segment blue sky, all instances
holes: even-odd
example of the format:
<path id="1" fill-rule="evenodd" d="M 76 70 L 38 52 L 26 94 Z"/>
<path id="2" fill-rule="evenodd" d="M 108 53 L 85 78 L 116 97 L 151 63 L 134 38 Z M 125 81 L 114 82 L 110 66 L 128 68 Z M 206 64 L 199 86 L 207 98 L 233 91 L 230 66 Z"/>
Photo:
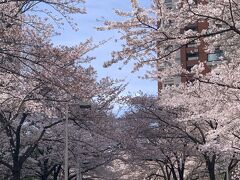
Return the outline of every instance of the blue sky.
<path id="1" fill-rule="evenodd" d="M 87 14 L 75 16 L 74 19 L 79 25 L 80 31 L 76 32 L 67 25 L 65 25 L 62 31 L 62 35 L 57 37 L 53 39 L 54 43 L 58 44 L 73 45 L 85 40 L 86 39 L 92 37 L 93 41 L 97 43 L 97 42 L 111 38 L 113 38 L 102 46 L 90 53 L 89 55 L 97 57 L 96 58 L 92 63 L 92 64 L 98 72 L 98 76 L 99 78 L 107 76 L 114 78 L 125 79 L 126 83 L 129 83 L 125 91 L 125 94 L 129 92 L 133 94 L 140 90 L 146 93 L 153 94 L 157 94 L 157 81 L 139 79 L 138 76 L 144 75 L 144 70 L 138 73 L 131 73 L 132 68 L 131 64 L 123 66 L 122 70 L 117 69 L 123 65 L 121 64 L 116 64 L 108 68 L 103 68 L 103 63 L 111 58 L 111 52 L 114 50 L 120 49 L 120 42 L 115 42 L 114 39 L 118 39 L 119 35 L 117 31 L 98 31 L 93 27 L 102 26 L 104 18 L 110 20 L 120 20 L 120 17 L 115 15 L 113 9 L 130 10 L 130 5 L 129 0 L 87 0 L 85 6 L 87 10 Z M 142 3 L 146 2 L 146 0 L 139 1 Z"/>

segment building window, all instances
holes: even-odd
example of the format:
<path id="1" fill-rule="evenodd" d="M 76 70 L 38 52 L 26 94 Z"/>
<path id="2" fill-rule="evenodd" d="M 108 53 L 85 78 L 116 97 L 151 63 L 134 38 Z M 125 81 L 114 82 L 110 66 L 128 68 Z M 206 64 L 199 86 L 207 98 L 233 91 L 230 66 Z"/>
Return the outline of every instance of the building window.
<path id="1" fill-rule="evenodd" d="M 174 84 L 174 79 L 172 78 L 168 78 L 170 79 L 166 79 L 164 82 L 164 87 L 173 86 Z"/>
<path id="2" fill-rule="evenodd" d="M 186 31 L 191 30 L 197 32 L 198 32 L 198 28 L 197 25 L 193 24 L 187 26 L 183 29 Z"/>
<path id="3" fill-rule="evenodd" d="M 165 0 L 165 4 L 172 4 L 172 0 Z"/>
<path id="4" fill-rule="evenodd" d="M 187 45 L 187 47 L 191 47 L 189 48 L 193 47 L 197 47 L 197 45 L 196 41 L 192 40 L 194 41 L 190 41 Z"/>
<path id="5" fill-rule="evenodd" d="M 216 49 L 214 53 L 208 54 L 208 60 L 206 61 L 210 62 L 222 60 L 220 59 L 223 58 L 224 56 L 224 54 L 222 50 L 218 49 Z"/>
<path id="6" fill-rule="evenodd" d="M 174 83 L 167 83 L 169 84 L 164 84 L 164 87 L 170 87 L 174 85 Z"/>
<path id="7" fill-rule="evenodd" d="M 181 63 L 181 57 L 180 50 L 178 50 L 176 51 L 175 62 L 179 64 Z M 176 48 L 178 48 L 177 46 Z"/>
<path id="8" fill-rule="evenodd" d="M 199 53 L 197 52 L 190 52 L 188 53 L 187 54 L 187 60 L 198 60 L 199 56 Z"/>
<path id="9" fill-rule="evenodd" d="M 166 6 L 168 9 L 172 9 L 173 7 L 173 0 L 165 0 L 164 2 Z"/>
<path id="10" fill-rule="evenodd" d="M 157 122 L 151 122 L 149 125 L 150 128 L 159 128 L 159 123 Z"/>

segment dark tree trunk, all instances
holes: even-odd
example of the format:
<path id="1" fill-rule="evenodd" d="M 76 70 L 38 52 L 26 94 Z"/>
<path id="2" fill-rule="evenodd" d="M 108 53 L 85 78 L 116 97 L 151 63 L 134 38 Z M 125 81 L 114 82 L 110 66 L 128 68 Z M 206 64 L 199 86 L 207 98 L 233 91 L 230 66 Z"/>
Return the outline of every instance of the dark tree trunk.
<path id="1" fill-rule="evenodd" d="M 180 160 L 178 163 L 178 168 L 179 180 L 184 180 L 184 170 L 185 166 L 184 168 L 185 164 L 183 160 L 182 163 Z"/>
<path id="2" fill-rule="evenodd" d="M 161 171 L 162 171 L 164 180 L 171 180 L 171 171 L 169 167 L 167 166 L 169 165 L 163 164 L 165 165 L 160 165 Z"/>
<path id="3" fill-rule="evenodd" d="M 12 172 L 12 180 L 20 180 L 21 178 L 21 171 L 22 167 L 19 161 L 19 149 L 15 150 L 12 156 L 13 156 L 13 166 L 11 170 Z"/>
<path id="4" fill-rule="evenodd" d="M 184 180 L 184 169 L 181 169 L 179 172 L 179 180 Z"/>
<path id="5" fill-rule="evenodd" d="M 213 157 L 205 156 L 205 157 L 207 169 L 208 169 L 209 177 L 210 180 L 216 180 L 215 173 L 215 163 L 216 155 L 211 156 Z"/>
<path id="6" fill-rule="evenodd" d="M 21 178 L 21 172 L 19 167 L 15 167 L 12 171 L 12 180 L 20 180 Z"/>
<path id="7" fill-rule="evenodd" d="M 175 171 L 174 165 L 172 163 L 171 165 L 171 169 L 172 175 L 174 180 L 178 180 L 177 175 Z"/>
<path id="8" fill-rule="evenodd" d="M 48 159 L 44 159 L 42 166 L 41 170 L 42 168 L 42 171 L 41 180 L 47 180 L 50 173 L 48 170 Z"/>
<path id="9" fill-rule="evenodd" d="M 171 173 L 169 171 L 167 174 L 167 180 L 171 180 Z"/>
<path id="10" fill-rule="evenodd" d="M 41 178 L 41 180 L 48 180 L 48 176 L 46 175 L 42 175 Z"/>
<path id="11" fill-rule="evenodd" d="M 61 168 L 61 165 L 59 165 L 55 167 L 53 177 L 54 180 L 58 180 L 58 176 L 60 172 Z"/>
<path id="12" fill-rule="evenodd" d="M 10 143 L 13 149 L 12 154 L 13 161 L 12 176 L 13 179 L 11 180 L 20 180 L 21 178 L 21 171 L 23 162 L 22 162 L 20 157 L 21 139 L 21 130 L 22 126 L 28 115 L 29 114 L 23 113 L 22 118 L 21 118 L 18 126 L 17 127 L 15 134 L 15 143 L 13 142 L 13 138 L 12 131 L 11 133 L 9 129 L 12 128 L 10 127 L 6 127 L 9 128 L 7 131 L 8 137 L 10 134 L 11 140 L 10 138 Z"/>
<path id="13" fill-rule="evenodd" d="M 208 168 L 209 176 L 210 180 L 216 180 L 215 176 L 214 165 L 212 165 L 212 164 L 208 166 Z"/>

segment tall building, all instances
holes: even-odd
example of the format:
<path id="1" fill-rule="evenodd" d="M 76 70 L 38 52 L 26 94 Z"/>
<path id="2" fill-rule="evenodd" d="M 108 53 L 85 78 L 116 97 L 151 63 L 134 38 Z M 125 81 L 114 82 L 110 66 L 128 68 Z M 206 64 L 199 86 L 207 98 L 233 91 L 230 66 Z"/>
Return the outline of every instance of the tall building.
<path id="1" fill-rule="evenodd" d="M 183 47 L 177 52 L 176 57 L 175 59 L 176 63 L 180 64 L 182 68 L 183 68 L 190 72 L 192 67 L 195 65 L 200 64 L 198 63 L 203 62 L 205 66 L 205 71 L 202 73 L 204 74 L 208 73 L 214 65 L 220 63 L 223 56 L 223 52 L 219 49 L 216 49 L 214 53 L 208 54 L 206 53 L 204 49 L 206 44 L 200 39 L 200 45 L 193 41 L 193 42 L 188 44 Z M 191 74 L 181 74 L 181 75 L 170 78 L 167 79 L 162 82 L 159 82 L 158 85 L 159 90 L 160 90 L 168 86 L 176 85 L 193 80 Z M 209 23 L 205 22 L 194 22 L 185 27 L 184 27 L 179 31 L 184 34 L 184 31 L 190 30 L 195 31 L 200 33 L 202 30 L 207 29 Z M 174 9 L 176 0 L 165 0 L 165 3 L 168 9 Z M 159 72 L 160 70 L 164 69 L 164 65 L 160 63 L 159 68 Z M 199 2 L 201 0 L 195 0 L 195 3 Z"/>

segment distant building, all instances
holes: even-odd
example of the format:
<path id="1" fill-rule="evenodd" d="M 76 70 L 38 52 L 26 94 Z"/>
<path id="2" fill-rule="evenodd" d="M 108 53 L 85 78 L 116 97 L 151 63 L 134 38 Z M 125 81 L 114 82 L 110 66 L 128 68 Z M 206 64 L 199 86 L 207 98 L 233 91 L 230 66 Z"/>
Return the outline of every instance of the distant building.
<path id="1" fill-rule="evenodd" d="M 210 72 L 211 69 L 214 64 L 218 64 L 221 60 L 221 57 L 223 57 L 223 53 L 220 49 L 216 49 L 215 53 L 207 54 L 204 50 L 204 48 L 206 44 L 200 39 L 200 45 L 199 45 L 195 42 L 194 41 L 183 47 L 178 51 L 177 52 L 175 60 L 178 63 L 182 65 L 180 66 L 188 71 L 191 71 L 191 68 L 195 65 L 199 64 L 199 62 L 203 62 L 205 66 L 205 70 L 203 74 Z M 184 74 L 178 75 L 180 76 L 169 78 L 167 79 L 162 82 L 159 81 L 158 86 L 159 91 L 167 86 L 178 85 L 181 83 L 191 81 L 193 80 L 190 73 L 189 75 Z M 184 33 L 184 31 L 190 30 L 200 32 L 208 27 L 208 23 L 206 22 L 198 22 L 190 24 L 189 25 L 180 30 L 180 32 Z M 165 3 L 168 9 L 174 9 L 176 0 L 165 0 Z M 164 70 L 164 65 L 160 63 L 158 67 L 160 72 L 163 68 Z M 197 0 L 194 2 L 199 2 L 199 0 Z"/>

